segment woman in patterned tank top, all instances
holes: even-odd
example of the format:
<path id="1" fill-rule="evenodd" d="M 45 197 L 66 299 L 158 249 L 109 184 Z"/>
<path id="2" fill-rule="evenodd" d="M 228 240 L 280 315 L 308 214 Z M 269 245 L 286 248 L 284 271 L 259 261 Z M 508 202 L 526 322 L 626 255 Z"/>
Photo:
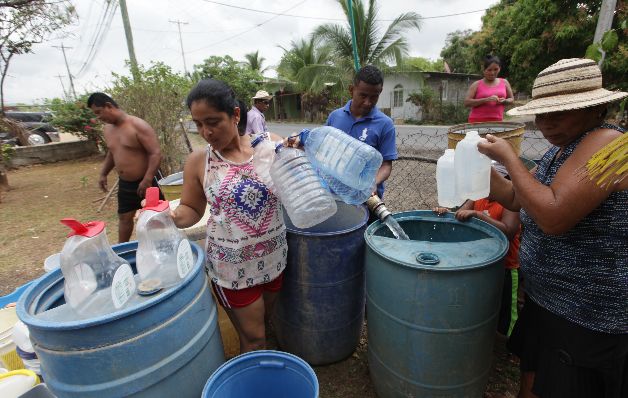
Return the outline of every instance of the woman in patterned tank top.
<path id="1" fill-rule="evenodd" d="M 497 78 L 501 69 L 501 61 L 497 56 L 487 55 L 483 61 L 483 79 L 477 81 L 471 84 L 464 101 L 464 106 L 471 109 L 468 120 L 469 123 L 499 121 L 503 121 L 504 106 L 514 102 L 514 96 L 510 85 L 508 81 L 502 78 Z"/>
<path id="2" fill-rule="evenodd" d="M 487 135 L 488 142 L 478 144 L 478 150 L 507 167 L 511 181 L 504 180 L 494 172 L 491 177 L 491 195 L 506 208 L 519 211 L 523 228 L 520 250 L 520 269 L 523 276 L 526 301 L 508 343 L 509 348 L 520 358 L 521 382 L 519 397 L 562 397 L 577 398 L 594 397 L 617 398 L 628 396 L 628 179 L 601 188 L 579 171 L 596 152 L 622 134 L 621 128 L 604 123 L 607 104 L 625 98 L 628 93 L 603 90 L 600 69 L 594 61 L 585 59 L 564 59 L 546 68 L 535 78 L 531 102 L 508 112 L 515 115 L 527 114 L 536 115 L 535 123 L 552 146 L 539 162 L 534 174 L 529 173 L 507 141 Z"/>
<path id="3" fill-rule="evenodd" d="M 286 232 L 280 203 L 274 193 L 270 191 L 257 175 L 251 164 L 253 153 L 248 135 L 240 134 L 238 127 L 241 114 L 246 115 L 246 106 L 235 98 L 233 90 L 223 82 L 207 78 L 199 82 L 188 95 L 187 104 L 199 133 L 208 143 L 205 149 L 195 151 L 187 157 L 184 172 L 184 181 L 180 204 L 172 214 L 178 228 L 188 227 L 198 222 L 209 205 L 211 215 L 208 220 L 206 246 L 206 268 L 218 300 L 225 309 L 239 335 L 241 353 L 265 348 L 265 320 L 270 314 L 282 281 L 282 274 L 286 264 L 287 253 Z M 282 139 L 273 135 L 272 139 Z"/>

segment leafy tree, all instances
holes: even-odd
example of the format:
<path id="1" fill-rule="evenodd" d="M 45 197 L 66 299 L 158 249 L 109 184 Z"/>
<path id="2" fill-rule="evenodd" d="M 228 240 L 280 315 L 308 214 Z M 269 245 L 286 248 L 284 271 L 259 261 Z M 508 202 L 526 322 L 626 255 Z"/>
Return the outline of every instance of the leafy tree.
<path id="1" fill-rule="evenodd" d="M 70 133 L 87 139 L 94 142 L 101 151 L 105 149 L 101 123 L 96 119 L 94 114 L 87 105 L 88 94 L 84 94 L 74 101 L 70 101 L 63 99 L 55 98 L 46 102 L 46 106 L 52 111 L 53 115 L 52 124 L 64 132 Z"/>
<path id="2" fill-rule="evenodd" d="M 377 21 L 377 7 L 376 0 L 368 0 L 367 5 L 361 0 L 353 0 L 353 12 L 356 35 L 357 52 L 360 65 L 374 64 L 380 66 L 393 61 L 400 66 L 402 62 L 402 58 L 408 54 L 408 45 L 403 35 L 407 31 L 411 29 L 420 29 L 420 16 L 413 12 L 404 13 L 399 15 L 382 31 Z M 320 38 L 333 47 L 337 56 L 349 60 L 352 64 L 353 56 L 351 34 L 350 19 L 347 0 L 336 0 L 342 8 L 347 20 L 346 25 L 332 24 L 325 24 L 318 27 L 314 33 L 315 37 Z"/>
<path id="3" fill-rule="evenodd" d="M 402 66 L 395 69 L 406 71 L 436 71 L 445 72 L 443 59 L 439 59 L 434 61 L 430 59 L 422 57 L 411 57 L 403 60 Z"/>
<path id="4" fill-rule="evenodd" d="M 9 68 L 10 62 L 15 55 L 23 54 L 32 52 L 33 45 L 44 41 L 54 32 L 59 30 L 73 21 L 76 15 L 74 7 L 69 1 L 62 1 L 47 2 L 43 0 L 24 0 L 20 1 L 0 1 L 0 112 L 4 115 L 4 82 Z"/>
<path id="5" fill-rule="evenodd" d="M 167 174 L 179 171 L 182 167 L 184 158 L 187 153 L 180 127 L 180 120 L 186 111 L 184 100 L 191 87 L 191 82 L 187 77 L 173 72 L 171 68 L 162 63 L 154 63 L 149 67 L 139 66 L 138 71 L 140 78 L 136 80 L 132 77 L 120 75 L 113 73 L 114 81 L 110 91 L 112 96 L 126 112 L 143 119 L 153 127 L 158 136 L 163 157 L 161 165 L 162 170 Z"/>
<path id="6" fill-rule="evenodd" d="M 502 0 L 489 9 L 483 19 L 482 29 L 466 37 L 462 37 L 462 43 L 455 42 L 456 48 L 467 49 L 463 51 L 453 51 L 451 43 L 443 49 L 442 55 L 449 64 L 451 58 L 446 56 L 448 51 L 452 51 L 467 65 L 479 65 L 483 56 L 490 53 L 497 55 L 503 60 L 503 76 L 508 76 L 514 89 L 529 91 L 536 76 L 541 70 L 563 58 L 577 58 L 584 57 L 587 48 L 592 42 L 602 0 Z M 604 65 L 605 84 L 611 82 L 611 86 L 619 88 L 626 86 L 625 77 L 628 70 L 628 48 L 625 29 L 618 29 L 618 50 L 609 55 L 608 63 Z M 627 16 L 628 10 L 622 0 L 618 0 L 613 26 L 618 27 Z"/>
<path id="7" fill-rule="evenodd" d="M 245 64 L 252 70 L 262 74 L 270 68 L 268 67 L 263 67 L 263 64 L 266 59 L 263 57 L 259 56 L 259 50 L 251 53 L 245 54 L 245 60 L 246 58 Z"/>
<path id="8" fill-rule="evenodd" d="M 227 55 L 223 57 L 217 56 L 212 56 L 204 60 L 202 64 L 194 66 L 193 80 L 197 81 L 203 78 L 212 78 L 226 82 L 235 91 L 237 98 L 241 99 L 245 101 L 253 96 L 259 88 L 259 84 L 263 79 L 262 75 L 258 72 L 247 67 L 242 66 L 240 62 L 236 61 L 231 57 Z"/>
<path id="9" fill-rule="evenodd" d="M 449 66 L 452 72 L 463 73 L 477 73 L 479 68 L 477 62 L 476 64 L 472 52 L 471 44 L 469 40 L 473 33 L 473 31 L 469 29 L 462 31 L 458 30 L 447 34 L 445 45 L 440 54 L 442 58 Z"/>

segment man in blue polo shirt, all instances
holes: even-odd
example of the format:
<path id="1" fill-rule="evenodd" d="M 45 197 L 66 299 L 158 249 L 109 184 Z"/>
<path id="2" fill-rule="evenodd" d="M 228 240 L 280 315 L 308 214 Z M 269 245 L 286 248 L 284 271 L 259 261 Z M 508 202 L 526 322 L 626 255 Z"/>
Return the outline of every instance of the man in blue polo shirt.
<path id="1" fill-rule="evenodd" d="M 378 99 L 383 87 L 383 75 L 379 69 L 370 65 L 361 68 L 356 74 L 353 80 L 353 84 L 348 87 L 352 98 L 344 107 L 334 110 L 329 116 L 325 125 L 337 128 L 377 149 L 382 154 L 383 162 L 376 176 L 378 197 L 382 198 L 384 191 L 384 183 L 390 176 L 392 169 L 392 161 L 397 159 L 396 138 L 395 128 L 391 118 L 382 113 L 376 106 Z"/>

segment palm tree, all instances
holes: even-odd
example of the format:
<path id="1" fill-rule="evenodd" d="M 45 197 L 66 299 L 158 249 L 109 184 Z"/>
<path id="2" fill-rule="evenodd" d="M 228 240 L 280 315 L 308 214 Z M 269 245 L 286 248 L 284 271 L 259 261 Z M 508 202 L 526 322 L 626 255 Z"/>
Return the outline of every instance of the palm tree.
<path id="1" fill-rule="evenodd" d="M 259 56 L 259 50 L 251 53 L 245 54 L 246 61 L 244 62 L 251 70 L 256 71 L 262 74 L 269 69 L 268 67 L 262 68 L 263 62 L 267 59 Z"/>
<path id="2" fill-rule="evenodd" d="M 362 0 L 353 0 L 353 10 L 358 56 L 361 65 L 371 64 L 380 66 L 388 62 L 394 61 L 397 65 L 401 65 L 402 59 L 408 52 L 408 44 L 402 35 L 406 30 L 414 28 L 420 29 L 420 16 L 413 12 L 404 13 L 397 16 L 380 35 L 377 18 L 377 9 L 376 0 L 368 0 L 368 9 Z M 333 47 L 337 56 L 351 60 L 353 57 L 348 0 L 337 0 L 344 12 L 347 19 L 347 25 L 331 24 L 325 24 L 318 27 L 314 32 L 314 36 L 322 39 Z"/>
<path id="3" fill-rule="evenodd" d="M 289 49 L 279 46 L 284 52 L 279 65 L 277 69 L 279 76 L 295 82 L 299 90 L 308 93 L 319 93 L 331 84 L 341 86 L 347 76 L 344 72 L 346 68 L 340 67 L 334 63 L 333 48 L 328 45 L 321 45 L 316 38 L 312 37 L 309 40 L 291 41 Z"/>

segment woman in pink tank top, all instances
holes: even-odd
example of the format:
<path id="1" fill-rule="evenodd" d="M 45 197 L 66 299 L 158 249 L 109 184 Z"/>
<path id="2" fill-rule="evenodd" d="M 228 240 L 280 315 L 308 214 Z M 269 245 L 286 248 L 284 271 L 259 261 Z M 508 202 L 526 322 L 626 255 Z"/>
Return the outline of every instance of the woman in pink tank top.
<path id="1" fill-rule="evenodd" d="M 464 101 L 464 106 L 472 108 L 468 120 L 469 123 L 497 121 L 503 121 L 504 105 L 514 103 L 514 96 L 510 84 L 505 79 L 497 77 L 501 69 L 501 63 L 498 57 L 489 55 L 483 59 L 483 79 L 475 82 L 471 85 Z"/>

